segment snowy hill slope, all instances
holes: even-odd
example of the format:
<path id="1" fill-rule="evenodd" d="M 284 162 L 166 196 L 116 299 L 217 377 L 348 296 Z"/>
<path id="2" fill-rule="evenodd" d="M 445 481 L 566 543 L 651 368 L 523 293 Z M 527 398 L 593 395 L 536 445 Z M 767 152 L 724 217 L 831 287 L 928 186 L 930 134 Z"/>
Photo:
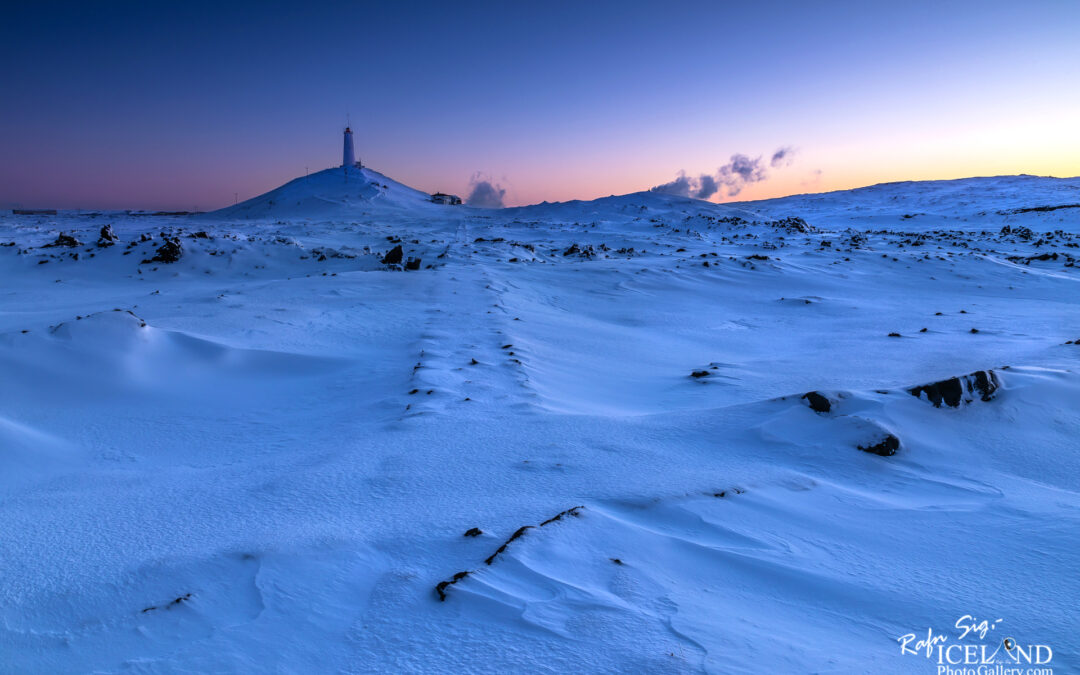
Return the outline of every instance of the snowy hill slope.
<path id="1" fill-rule="evenodd" d="M 817 226 L 838 231 L 851 227 L 862 229 L 901 229 L 907 231 L 942 229 L 968 230 L 977 228 L 1026 227 L 1037 230 L 1080 230 L 1080 178 L 1057 179 L 1028 176 L 1003 176 L 998 177 L 882 184 L 855 189 L 827 193 L 800 195 L 767 200 L 719 204 L 648 191 L 584 201 L 545 203 L 506 210 L 508 215 L 520 219 L 537 219 L 551 222 L 570 220 L 583 221 L 617 219 L 633 216 L 661 217 L 686 216 L 738 217 L 750 221 L 766 221 L 798 216 Z"/>
<path id="2" fill-rule="evenodd" d="M 924 229 L 932 227 L 963 228 L 997 226 L 1008 224 L 1028 226 L 1034 229 L 1056 229 L 1064 225 L 1075 228 L 1080 221 L 1080 178 L 1054 178 L 1019 175 L 932 181 L 887 183 L 849 190 L 817 194 L 799 195 L 769 200 L 731 204 L 765 216 L 775 217 L 793 213 L 828 227 L 845 227 L 856 222 L 864 226 L 902 226 L 908 229 Z"/>
<path id="3" fill-rule="evenodd" d="M 360 214 L 374 210 L 418 210 L 422 212 L 437 212 L 438 205 L 432 204 L 429 195 L 393 180 L 370 168 L 335 167 L 295 179 L 275 189 L 236 205 L 218 210 L 206 215 L 216 218 L 236 218 L 255 219 L 296 217 L 306 219 Z"/>
<path id="4" fill-rule="evenodd" d="M 1013 668 L 1002 638 L 1052 647 L 1055 673 L 1080 670 L 1073 603 L 1080 594 L 1080 411 L 1080 234 L 1070 209 L 999 216 L 997 210 L 1069 201 L 1060 181 L 1020 178 L 991 202 L 991 184 L 887 186 L 828 196 L 830 202 L 717 205 L 649 193 L 499 211 L 437 206 L 371 173 L 343 196 L 327 173 L 323 200 L 298 187 L 288 217 L 280 194 L 247 211 L 180 218 L 125 215 L 0 216 L 0 598 L 0 672 L 937 672 L 936 654 L 901 652 L 904 635 L 941 635 L 947 645 L 980 645 Z M 933 204 L 942 226 L 922 229 L 902 212 L 914 203 Z M 961 638 L 956 622 L 966 615 L 1001 623 Z M 395 247 L 422 263 L 409 272 L 381 261 Z M 1062 217 L 1030 232 L 1001 226 Z M 154 258 L 170 245 L 182 251 L 175 263 Z M 96 244 L 106 224 L 118 241 Z"/>

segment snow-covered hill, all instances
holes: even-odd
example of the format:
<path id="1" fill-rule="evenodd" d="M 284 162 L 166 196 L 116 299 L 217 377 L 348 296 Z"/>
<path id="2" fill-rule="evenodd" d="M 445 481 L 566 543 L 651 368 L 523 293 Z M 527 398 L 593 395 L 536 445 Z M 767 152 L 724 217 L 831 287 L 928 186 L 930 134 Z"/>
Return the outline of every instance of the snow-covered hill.
<path id="1" fill-rule="evenodd" d="M 438 213 L 438 205 L 432 203 L 429 195 L 393 180 L 370 168 L 336 167 L 295 179 L 275 189 L 231 207 L 223 208 L 208 215 L 213 218 L 275 219 L 292 218 L 308 219 L 357 216 L 385 210 L 398 211 L 403 210 Z"/>
<path id="2" fill-rule="evenodd" d="M 743 206 L 763 215 L 775 216 L 795 212 L 824 226 L 845 227 L 850 225 L 890 227 L 901 226 L 907 229 L 999 227 L 1005 224 L 1018 224 L 1040 229 L 1056 229 L 1061 226 L 1075 224 L 1080 216 L 1080 178 L 1057 178 L 1019 175 L 932 181 L 887 183 L 857 189 L 817 194 L 801 195 L 733 205 Z"/>
<path id="3" fill-rule="evenodd" d="M 1054 673 L 1080 670 L 1073 604 L 1080 595 L 1080 344 L 1080 209 L 1022 210 L 1074 204 L 1077 181 L 1020 177 L 879 186 L 852 191 L 723 206 L 651 193 L 501 210 L 447 207 L 367 169 L 349 183 L 338 169 L 301 179 L 234 208 L 195 217 L 72 214 L 50 217 L 0 216 L 0 666 L 2 672 L 937 672 L 937 652 L 901 653 L 904 636 L 941 635 L 945 645 L 984 645 L 1010 668 L 1016 651 L 996 650 L 1004 639 L 1052 648 Z M 965 615 L 997 624 L 961 638 L 957 623 Z M 99 246 L 106 224 L 116 241 Z"/>

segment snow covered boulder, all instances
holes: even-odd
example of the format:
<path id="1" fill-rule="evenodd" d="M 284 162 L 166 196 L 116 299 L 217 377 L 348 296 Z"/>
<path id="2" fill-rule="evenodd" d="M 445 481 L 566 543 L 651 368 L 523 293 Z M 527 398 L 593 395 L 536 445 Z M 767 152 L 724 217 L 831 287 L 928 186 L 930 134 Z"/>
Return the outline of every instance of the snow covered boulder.
<path id="1" fill-rule="evenodd" d="M 883 456 L 893 456 L 899 448 L 900 444 L 899 439 L 891 433 L 887 433 L 883 438 L 864 445 L 859 445 L 858 449 L 866 452 Z"/>
<path id="2" fill-rule="evenodd" d="M 912 388 L 907 391 L 920 399 L 924 396 L 936 407 L 941 407 L 942 403 L 950 407 L 957 407 L 964 403 L 969 403 L 973 401 L 973 396 L 978 395 L 982 401 L 990 401 L 1000 386 L 1000 381 L 994 370 L 982 371 L 980 370 L 970 374 Z"/>
<path id="3" fill-rule="evenodd" d="M 104 224 L 100 230 L 99 237 L 97 244 L 98 247 L 106 247 L 114 245 L 119 240 L 112 228 L 110 224 Z"/>

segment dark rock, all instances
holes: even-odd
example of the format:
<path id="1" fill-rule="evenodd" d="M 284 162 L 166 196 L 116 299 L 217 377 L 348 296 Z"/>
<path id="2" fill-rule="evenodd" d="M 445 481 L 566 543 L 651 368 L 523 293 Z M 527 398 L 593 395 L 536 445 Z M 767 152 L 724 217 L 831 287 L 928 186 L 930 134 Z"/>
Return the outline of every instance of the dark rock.
<path id="1" fill-rule="evenodd" d="M 181 258 L 183 251 L 179 237 L 165 242 L 162 246 L 158 248 L 154 257 L 147 260 L 143 260 L 141 264 L 154 263 L 172 263 L 176 262 Z"/>
<path id="2" fill-rule="evenodd" d="M 566 510 L 544 521 L 538 526 L 523 526 L 519 528 L 490 556 L 484 561 L 486 565 L 491 565 L 499 555 L 503 553 L 511 543 L 524 535 L 527 530 L 541 528 L 559 520 L 566 516 L 580 516 L 580 511 L 586 507 L 577 506 Z M 470 571 L 464 571 L 455 574 L 451 579 L 440 582 L 435 589 L 441 601 L 445 601 L 447 588 L 470 575 Z M 465 532 L 466 536 L 477 536 L 482 533 L 477 527 Z M 470 534 L 475 530 L 477 534 Z"/>
<path id="3" fill-rule="evenodd" d="M 435 589 L 439 596 L 440 601 L 445 601 L 447 596 L 445 592 L 447 587 L 454 584 L 467 577 L 471 572 L 466 571 L 456 573 L 450 580 L 443 581 L 438 584 Z"/>
<path id="4" fill-rule="evenodd" d="M 412 258 L 410 257 L 404 266 L 404 270 L 419 270 L 421 266 L 421 258 Z"/>
<path id="5" fill-rule="evenodd" d="M 899 440 L 894 434 L 888 434 L 885 438 L 876 444 L 864 446 L 860 445 L 857 449 L 882 456 L 889 456 L 894 455 L 899 448 L 900 444 Z"/>
<path id="6" fill-rule="evenodd" d="M 969 392 L 977 392 L 983 402 L 990 401 L 997 390 L 1000 386 L 1000 382 L 996 374 L 992 369 L 988 371 L 978 371 L 966 377 L 966 382 Z"/>
<path id="7" fill-rule="evenodd" d="M 894 332 L 892 332 L 888 334 L 888 337 L 895 337 L 897 338 L 902 337 L 900 333 Z"/>
<path id="8" fill-rule="evenodd" d="M 526 525 L 521 527 L 503 544 L 490 556 L 485 560 L 485 564 L 490 566 L 498 556 L 505 551 L 509 544 L 516 540 L 525 534 L 529 529 L 533 529 L 534 526 L 530 526 Z"/>
<path id="9" fill-rule="evenodd" d="M 775 221 L 769 222 L 768 225 L 778 229 L 783 229 L 790 233 L 810 233 L 816 230 L 803 219 L 799 217 L 788 217 Z"/>
<path id="10" fill-rule="evenodd" d="M 56 247 L 74 247 L 83 245 L 79 241 L 72 236 L 61 233 L 58 235 L 57 239 L 50 243 L 43 246 L 43 248 Z"/>
<path id="11" fill-rule="evenodd" d="M 935 407 L 941 407 L 942 403 L 950 407 L 957 407 L 963 402 L 970 402 L 971 398 L 965 401 L 965 393 L 972 395 L 977 394 L 982 401 L 990 401 L 1000 385 L 999 379 L 993 370 L 987 371 L 978 371 L 974 373 L 912 388 L 907 391 L 920 399 L 923 393 Z"/>
<path id="12" fill-rule="evenodd" d="M 177 597 L 164 606 L 164 609 L 171 609 L 191 599 L 192 595 L 191 593 L 186 593 L 185 595 Z M 141 613 L 146 613 L 160 609 L 158 606 L 150 606 L 141 610 Z"/>
<path id="13" fill-rule="evenodd" d="M 98 243 L 96 244 L 100 247 L 106 247 L 114 245 L 119 239 L 109 224 L 104 224 L 100 230 Z"/>
<path id="14" fill-rule="evenodd" d="M 691 373 L 691 377 L 696 378 L 701 378 L 706 377 L 710 375 L 709 371 L 705 370 L 696 370 Z"/>
<path id="15" fill-rule="evenodd" d="M 576 517 L 579 516 L 579 510 L 585 508 L 582 506 L 576 506 L 578 507 L 573 507 L 557 514 L 541 523 L 539 527 L 543 527 L 551 523 L 556 522 L 561 520 L 563 516 L 571 515 Z"/>
<path id="16" fill-rule="evenodd" d="M 383 264 L 392 265 L 401 264 L 403 257 L 403 250 L 401 245 L 397 245 L 386 254 L 381 261 Z"/>
<path id="17" fill-rule="evenodd" d="M 814 412 L 821 413 L 828 413 L 831 409 L 831 403 L 828 398 L 815 391 L 804 394 L 802 398 L 807 401 Z"/>
<path id="18" fill-rule="evenodd" d="M 563 252 L 563 256 L 577 255 L 583 258 L 591 258 L 596 255 L 596 251 L 592 245 L 579 246 L 578 244 L 574 243 Z"/>
<path id="19" fill-rule="evenodd" d="M 469 537 L 477 537 L 483 534 L 483 531 L 478 528 L 474 527 L 467 530 L 464 534 L 464 536 Z"/>

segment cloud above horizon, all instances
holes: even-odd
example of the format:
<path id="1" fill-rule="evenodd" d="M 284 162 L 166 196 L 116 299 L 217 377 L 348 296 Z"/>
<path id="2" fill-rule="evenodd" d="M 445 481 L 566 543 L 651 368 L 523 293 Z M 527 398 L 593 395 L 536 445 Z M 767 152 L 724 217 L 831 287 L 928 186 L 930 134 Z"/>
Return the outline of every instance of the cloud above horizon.
<path id="1" fill-rule="evenodd" d="M 481 173 L 476 172 L 470 180 L 470 191 L 465 201 L 467 205 L 485 208 L 504 208 L 504 198 L 506 191 L 502 186 L 483 177 Z"/>
<path id="2" fill-rule="evenodd" d="M 701 174 L 695 177 L 687 175 L 685 171 L 680 171 L 676 179 L 670 182 L 650 188 L 653 192 L 700 199 L 708 199 L 716 194 L 731 197 L 738 195 L 746 185 L 765 181 L 770 177 L 763 157 L 750 158 L 748 155 L 737 153 L 732 155 L 729 162 L 719 167 L 715 174 Z M 790 146 L 784 146 L 772 153 L 769 165 L 774 168 L 780 168 L 792 165 L 795 149 Z"/>
<path id="3" fill-rule="evenodd" d="M 791 146 L 785 146 L 778 149 L 774 152 L 770 161 L 771 167 L 776 168 L 790 166 L 794 160 L 796 149 Z"/>

